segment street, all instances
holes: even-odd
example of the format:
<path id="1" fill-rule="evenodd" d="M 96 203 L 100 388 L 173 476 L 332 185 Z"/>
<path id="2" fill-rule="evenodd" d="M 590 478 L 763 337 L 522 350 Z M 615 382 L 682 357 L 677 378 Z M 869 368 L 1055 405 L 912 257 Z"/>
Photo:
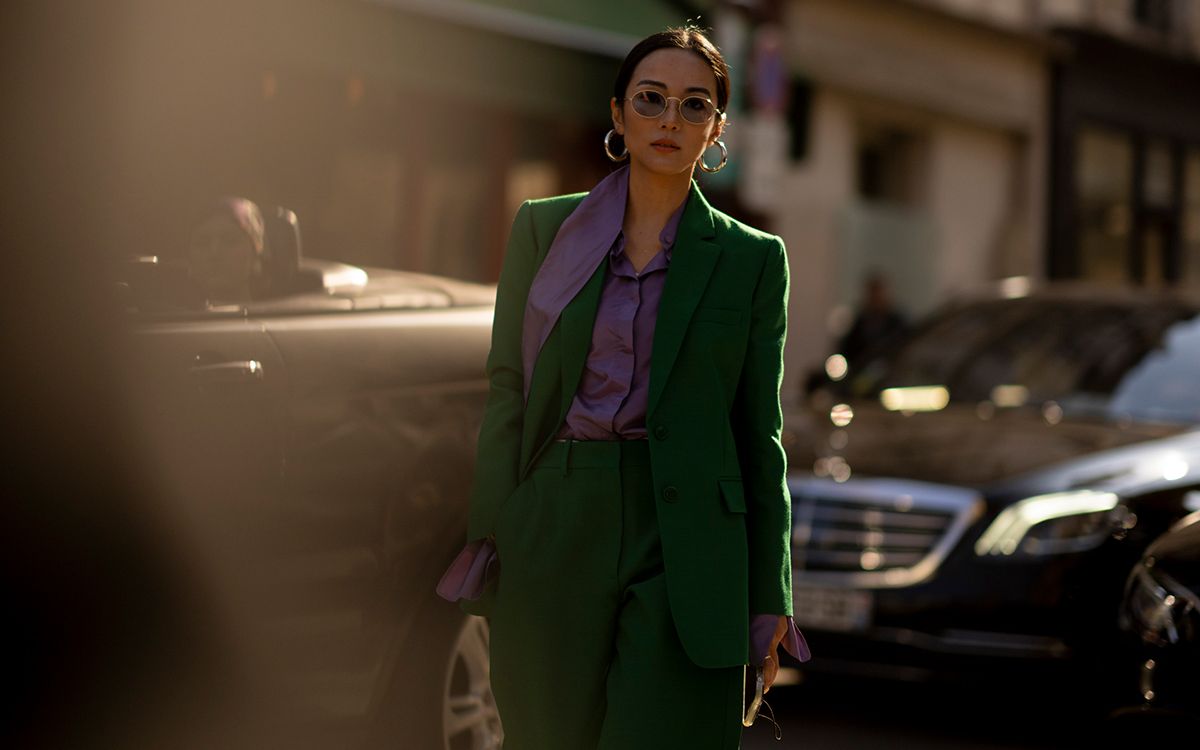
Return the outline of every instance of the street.
<path id="1" fill-rule="evenodd" d="M 1098 725 L 1068 713 L 1030 689 L 1023 695 L 982 695 L 974 691 L 935 686 L 825 679 L 775 689 L 767 696 L 782 730 L 781 740 L 776 743 L 770 723 L 762 718 L 743 733 L 742 747 L 751 750 L 802 748 L 806 750 L 940 749 L 1005 750 L 1012 748 L 1048 748 L 1074 745 Z"/>

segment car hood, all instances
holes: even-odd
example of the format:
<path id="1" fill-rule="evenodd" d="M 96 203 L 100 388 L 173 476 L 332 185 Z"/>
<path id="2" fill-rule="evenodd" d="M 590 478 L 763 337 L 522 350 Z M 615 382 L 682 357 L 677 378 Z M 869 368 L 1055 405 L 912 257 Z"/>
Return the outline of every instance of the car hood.
<path id="1" fill-rule="evenodd" d="M 356 266 L 340 262 L 305 258 L 302 271 L 313 278 L 313 288 L 307 292 L 250 302 L 245 307 L 245 313 L 251 316 L 359 311 L 422 310 L 462 307 L 491 307 L 495 304 L 496 286 L 427 274 L 383 268 Z"/>
<path id="2" fill-rule="evenodd" d="M 836 416 L 844 425 L 834 426 L 827 412 L 790 415 L 785 436 L 790 468 L 801 473 L 829 474 L 834 462 L 843 462 L 851 475 L 903 478 L 984 489 L 1001 485 L 1037 484 L 1042 492 L 1047 485 L 1069 487 L 1125 473 L 1150 453 L 1162 451 L 1155 442 L 1177 435 L 1185 435 L 1189 452 L 1200 439 L 1200 434 L 1175 425 L 1047 418 L 1040 410 L 1014 409 L 981 416 L 973 406 L 952 404 L 939 411 L 906 415 L 886 410 L 876 403 L 851 403 Z"/>

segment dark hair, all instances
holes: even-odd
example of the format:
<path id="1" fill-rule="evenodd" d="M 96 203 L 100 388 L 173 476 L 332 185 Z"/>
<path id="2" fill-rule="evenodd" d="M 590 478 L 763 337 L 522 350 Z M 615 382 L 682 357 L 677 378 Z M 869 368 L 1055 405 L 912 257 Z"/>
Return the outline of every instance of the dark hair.
<path id="1" fill-rule="evenodd" d="M 724 113 L 729 100 L 730 88 L 728 67 L 720 51 L 707 37 L 699 27 L 689 24 L 682 27 L 672 27 L 647 37 L 634 46 L 624 60 L 618 72 L 614 87 L 614 97 L 619 101 L 624 99 L 626 90 L 637 66 L 646 56 L 659 49 L 670 48 L 689 50 L 699 55 L 712 68 L 717 84 L 716 99 L 717 109 Z"/>

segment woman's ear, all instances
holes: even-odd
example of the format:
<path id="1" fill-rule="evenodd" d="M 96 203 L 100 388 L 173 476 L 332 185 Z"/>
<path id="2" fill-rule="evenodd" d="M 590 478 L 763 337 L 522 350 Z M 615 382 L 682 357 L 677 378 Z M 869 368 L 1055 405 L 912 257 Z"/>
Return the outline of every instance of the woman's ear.
<path id="1" fill-rule="evenodd" d="M 719 113 L 716 120 L 713 131 L 708 141 L 708 146 L 712 146 L 723 134 L 726 124 L 726 117 L 725 113 Z"/>
<path id="2" fill-rule="evenodd" d="M 624 135 L 623 115 L 621 107 L 616 97 L 612 97 L 610 101 L 610 107 L 613 126 L 618 135 Z"/>

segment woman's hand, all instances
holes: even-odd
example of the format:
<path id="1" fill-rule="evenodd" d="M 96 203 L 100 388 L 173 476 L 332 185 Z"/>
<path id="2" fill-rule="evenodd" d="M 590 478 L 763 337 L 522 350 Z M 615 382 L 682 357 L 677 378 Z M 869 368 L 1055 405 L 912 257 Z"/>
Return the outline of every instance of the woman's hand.
<path id="1" fill-rule="evenodd" d="M 771 640 L 764 665 L 764 694 L 770 690 L 778 675 L 779 668 L 778 663 L 777 649 L 788 630 L 788 620 L 786 616 L 779 616 L 776 628 Z"/>

